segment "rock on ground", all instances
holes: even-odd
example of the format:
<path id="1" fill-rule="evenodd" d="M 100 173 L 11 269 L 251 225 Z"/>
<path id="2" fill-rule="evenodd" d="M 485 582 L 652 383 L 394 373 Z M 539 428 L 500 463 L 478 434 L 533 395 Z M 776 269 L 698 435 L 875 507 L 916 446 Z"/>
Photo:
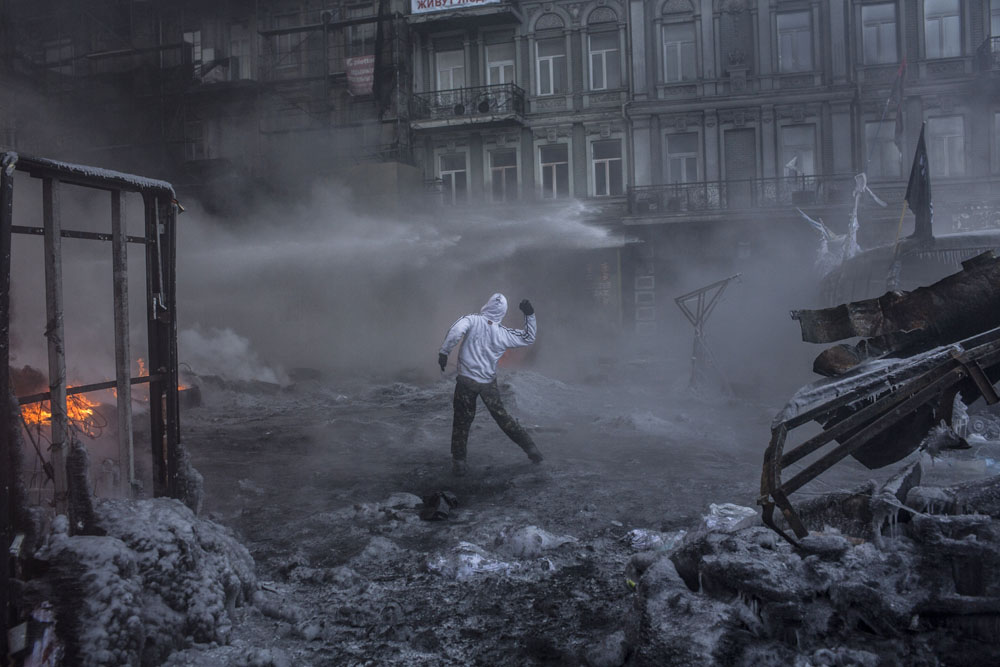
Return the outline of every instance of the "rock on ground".
<path id="1" fill-rule="evenodd" d="M 702 530 L 689 536 L 672 552 L 643 552 L 632 558 L 625 575 L 638 584 L 626 638 L 633 651 L 629 665 L 969 665 L 1000 664 L 1000 638 L 994 630 L 1000 622 L 1000 523 L 993 519 L 1000 476 L 986 484 L 958 486 L 942 495 L 957 501 L 935 505 L 968 514 L 936 515 L 924 513 L 932 504 L 924 502 L 917 513 L 901 509 L 881 523 L 869 521 L 878 512 L 858 511 L 859 503 L 875 505 L 886 498 L 886 488 L 829 497 L 823 515 L 831 524 L 824 533 L 814 533 L 794 547 L 760 526 L 729 532 Z M 977 513 L 976 500 L 983 504 L 982 513 Z M 892 493 L 905 494 L 902 487 Z"/>

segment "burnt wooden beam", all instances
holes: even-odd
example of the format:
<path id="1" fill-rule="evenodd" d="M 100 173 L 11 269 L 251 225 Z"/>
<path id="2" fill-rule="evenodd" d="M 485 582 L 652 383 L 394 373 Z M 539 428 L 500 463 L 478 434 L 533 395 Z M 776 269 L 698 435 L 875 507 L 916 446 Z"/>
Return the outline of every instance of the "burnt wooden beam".
<path id="1" fill-rule="evenodd" d="M 145 210 L 146 258 L 146 287 L 147 347 L 150 373 L 158 375 L 158 379 L 151 380 L 149 391 L 153 490 L 154 496 L 168 495 L 168 486 L 166 428 L 164 416 L 164 388 L 163 374 L 166 369 L 166 360 L 163 353 L 164 346 L 162 325 L 160 318 L 163 309 L 159 207 L 157 197 L 148 195 L 143 198 Z"/>
<path id="2" fill-rule="evenodd" d="M 67 388 L 67 396 L 110 389 L 115 389 L 117 386 L 117 380 L 75 386 Z M 46 401 L 50 400 L 50 392 L 42 392 L 34 394 L 28 395 L 16 398 L 19 405 L 24 405 Z M 144 384 L 163 379 L 163 375 L 158 374 L 149 375 L 129 378 L 129 385 L 135 385 Z"/>
<path id="3" fill-rule="evenodd" d="M 67 509 L 67 478 L 65 462 L 65 449 L 69 435 L 66 399 L 66 375 L 63 318 L 63 311 L 60 202 L 59 197 L 60 181 L 54 178 L 43 178 L 43 217 L 45 230 L 44 257 L 47 325 L 45 333 L 48 343 L 48 369 L 51 421 L 51 460 L 54 470 L 54 500 L 57 513 L 65 513 Z"/>
<path id="4" fill-rule="evenodd" d="M 118 464 L 120 489 L 129 495 L 136 484 L 133 442 L 130 370 L 131 359 L 129 325 L 127 242 L 125 219 L 125 193 L 121 191 L 111 192 L 113 293 L 118 435 Z"/>

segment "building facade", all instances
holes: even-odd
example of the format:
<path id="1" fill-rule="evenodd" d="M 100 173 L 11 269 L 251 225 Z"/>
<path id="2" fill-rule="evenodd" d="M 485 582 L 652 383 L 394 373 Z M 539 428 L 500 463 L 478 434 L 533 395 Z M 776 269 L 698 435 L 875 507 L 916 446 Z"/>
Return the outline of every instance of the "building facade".
<path id="1" fill-rule="evenodd" d="M 796 208 L 843 233 L 854 204 L 855 175 L 863 172 L 886 208 L 866 196 L 859 203 L 862 247 L 892 240 L 896 235 L 910 162 L 922 124 L 926 124 L 938 232 L 996 226 L 1000 189 L 1000 0 L 381 0 L 231 0 L 212 2 L 5 0 L 0 6 L 2 78 L 11 95 L 0 101 L 0 143 L 29 152 L 154 173 L 224 209 L 251 191 L 289 189 L 318 178 L 344 178 L 369 195 L 388 190 L 461 210 L 543 212 L 574 200 L 583 201 L 587 216 L 633 240 L 619 255 L 586 258 L 580 276 L 630 328 L 658 331 L 681 284 L 677 277 L 693 264 L 720 275 L 781 246 L 790 257 L 816 242 Z"/>

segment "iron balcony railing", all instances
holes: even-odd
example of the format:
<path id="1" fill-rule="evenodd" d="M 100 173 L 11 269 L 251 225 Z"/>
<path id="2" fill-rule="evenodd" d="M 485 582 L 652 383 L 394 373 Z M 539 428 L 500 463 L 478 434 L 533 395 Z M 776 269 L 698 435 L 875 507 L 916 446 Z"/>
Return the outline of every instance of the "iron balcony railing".
<path id="1" fill-rule="evenodd" d="M 629 189 L 628 198 L 629 212 L 633 215 L 667 215 L 672 213 L 697 212 L 790 206 L 807 206 L 837 204 L 851 201 L 854 187 L 854 176 L 802 176 L 688 183 L 633 187 Z"/>
<path id="2" fill-rule="evenodd" d="M 977 63 L 980 71 L 995 71 L 1000 70 L 1000 36 L 993 36 L 987 38 L 980 46 L 977 51 Z"/>
<path id="3" fill-rule="evenodd" d="M 497 116 L 523 116 L 525 108 L 525 91 L 513 83 L 462 88 L 413 94 L 412 120 L 466 119 L 473 120 Z"/>

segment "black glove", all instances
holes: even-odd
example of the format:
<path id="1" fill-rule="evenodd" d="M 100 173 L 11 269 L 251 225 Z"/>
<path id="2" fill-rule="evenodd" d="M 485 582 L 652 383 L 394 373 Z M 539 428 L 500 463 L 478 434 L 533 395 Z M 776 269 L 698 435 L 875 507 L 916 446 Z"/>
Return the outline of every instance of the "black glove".
<path id="1" fill-rule="evenodd" d="M 525 299 L 519 303 L 519 309 L 523 312 L 525 316 L 529 316 L 534 314 L 534 309 L 532 305 L 529 300 Z"/>
<path id="2" fill-rule="evenodd" d="M 439 352 L 438 359 L 438 363 L 440 367 L 442 372 L 444 372 L 446 368 L 448 357 L 448 355 Z"/>

